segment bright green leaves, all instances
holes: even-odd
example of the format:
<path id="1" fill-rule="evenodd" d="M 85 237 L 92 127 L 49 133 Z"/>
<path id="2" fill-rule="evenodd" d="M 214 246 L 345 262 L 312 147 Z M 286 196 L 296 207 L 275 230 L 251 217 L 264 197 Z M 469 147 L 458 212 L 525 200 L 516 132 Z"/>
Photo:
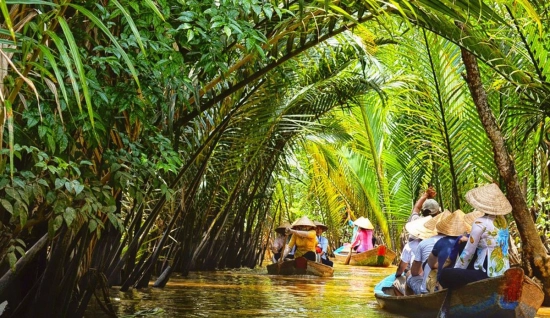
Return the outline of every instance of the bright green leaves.
<path id="1" fill-rule="evenodd" d="M 26 245 L 24 241 L 20 239 L 11 239 L 10 242 L 9 246 L 6 252 L 6 253 L 11 271 L 15 271 L 15 266 L 18 258 L 18 254 L 20 257 L 25 255 L 25 249 Z"/>

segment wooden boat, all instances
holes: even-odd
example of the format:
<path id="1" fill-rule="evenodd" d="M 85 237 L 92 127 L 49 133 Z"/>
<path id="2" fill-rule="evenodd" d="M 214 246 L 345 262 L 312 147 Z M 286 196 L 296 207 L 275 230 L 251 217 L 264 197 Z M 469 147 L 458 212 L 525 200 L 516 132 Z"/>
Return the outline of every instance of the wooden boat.
<path id="1" fill-rule="evenodd" d="M 539 286 L 526 276 L 521 268 L 515 267 L 506 271 L 503 276 L 486 279 L 469 284 L 457 289 L 451 290 L 450 297 L 447 301 L 447 317 L 492 317 L 496 318 L 509 317 L 535 317 L 536 314 L 544 299 L 543 291 Z M 406 296 L 395 296 L 392 284 L 395 277 L 391 275 L 375 286 L 375 296 L 381 307 L 391 312 L 409 317 L 437 317 L 448 290 L 444 290 L 429 294 Z"/>
<path id="2" fill-rule="evenodd" d="M 308 260 L 304 260 L 305 268 L 296 266 L 296 260 L 291 260 L 285 261 L 281 263 L 274 263 L 267 266 L 268 274 L 275 275 L 312 275 L 322 277 L 333 277 L 334 269 L 331 267 L 323 264 Z"/>
<path id="3" fill-rule="evenodd" d="M 352 265 L 362 266 L 366 266 L 387 267 L 391 265 L 394 260 L 396 256 L 395 252 L 387 248 L 383 245 L 380 245 L 371 250 L 366 251 L 361 253 L 352 254 L 349 264 Z M 348 256 L 349 250 L 344 249 L 338 252 L 335 252 L 335 258 L 337 262 L 344 263 Z"/>

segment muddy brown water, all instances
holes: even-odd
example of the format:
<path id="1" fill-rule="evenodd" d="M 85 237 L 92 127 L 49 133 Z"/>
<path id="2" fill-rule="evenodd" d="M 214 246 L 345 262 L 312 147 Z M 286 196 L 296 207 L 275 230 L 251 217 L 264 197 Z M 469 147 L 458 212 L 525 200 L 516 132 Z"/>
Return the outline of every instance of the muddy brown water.
<path id="1" fill-rule="evenodd" d="M 402 317 L 385 311 L 379 307 L 374 297 L 373 287 L 383 278 L 395 271 L 395 267 L 383 268 L 348 266 L 335 264 L 334 278 L 321 278 L 309 276 L 278 276 L 268 275 L 265 268 L 210 272 L 193 272 L 187 277 L 173 277 L 164 289 L 151 288 L 121 292 L 116 289 L 111 289 L 110 296 L 116 312 L 121 317 L 279 317 Z M 107 317 L 96 304 L 92 303 L 86 313 L 85 317 Z M 550 308 L 540 308 L 537 317 L 550 318 Z"/>

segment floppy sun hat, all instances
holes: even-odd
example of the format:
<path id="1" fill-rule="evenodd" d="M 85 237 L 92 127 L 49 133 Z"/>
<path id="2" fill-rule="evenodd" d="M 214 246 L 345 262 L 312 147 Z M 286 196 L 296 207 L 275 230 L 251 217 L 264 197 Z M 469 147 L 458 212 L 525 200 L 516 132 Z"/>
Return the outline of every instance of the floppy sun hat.
<path id="1" fill-rule="evenodd" d="M 458 236 L 463 234 L 469 230 L 469 227 L 464 220 L 465 216 L 464 212 L 460 210 L 456 210 L 456 211 L 447 216 L 443 218 L 437 223 L 435 227 L 437 232 L 449 236 Z"/>
<path id="2" fill-rule="evenodd" d="M 504 194 L 496 184 L 493 183 L 475 188 L 466 193 L 465 197 L 469 204 L 477 210 L 486 214 L 495 215 L 506 215 L 512 211 L 512 206 Z"/>
<path id="3" fill-rule="evenodd" d="M 410 222 L 406 223 L 405 227 L 409 234 L 410 234 L 420 239 L 424 239 L 428 238 L 437 234 L 435 231 L 430 230 L 425 227 L 425 223 L 433 219 L 432 216 L 425 216 L 427 217 L 422 217 Z"/>

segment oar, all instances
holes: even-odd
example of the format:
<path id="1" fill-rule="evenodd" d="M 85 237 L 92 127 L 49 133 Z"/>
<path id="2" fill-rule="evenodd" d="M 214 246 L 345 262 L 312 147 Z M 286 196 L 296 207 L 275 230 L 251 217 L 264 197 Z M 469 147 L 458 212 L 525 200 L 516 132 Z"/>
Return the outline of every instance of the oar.
<path id="1" fill-rule="evenodd" d="M 280 272 L 280 270 L 283 260 L 284 262 L 284 253 L 286 249 L 288 244 L 287 241 L 288 235 L 285 235 L 284 243 L 285 241 L 285 243 L 281 252 L 280 257 L 277 263 L 278 264 L 277 268 L 278 268 L 277 274 L 281 273 Z"/>
<path id="2" fill-rule="evenodd" d="M 346 259 L 344 265 L 349 265 L 350 260 L 352 255 L 353 249 L 353 247 L 350 247 L 350 250 Z"/>

